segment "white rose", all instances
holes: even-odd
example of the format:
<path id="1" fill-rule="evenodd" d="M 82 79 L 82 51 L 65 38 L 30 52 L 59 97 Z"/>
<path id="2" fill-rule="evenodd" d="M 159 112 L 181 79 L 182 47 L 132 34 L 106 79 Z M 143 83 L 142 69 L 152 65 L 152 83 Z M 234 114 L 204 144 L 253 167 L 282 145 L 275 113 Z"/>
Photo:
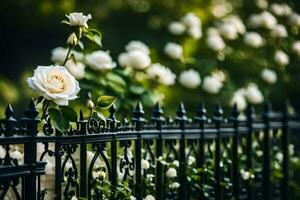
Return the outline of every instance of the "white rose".
<path id="1" fill-rule="evenodd" d="M 128 43 L 125 47 L 126 51 L 130 52 L 129 51 L 137 50 L 141 51 L 146 54 L 150 54 L 150 50 L 149 47 L 142 42 L 140 41 L 132 41 Z"/>
<path id="2" fill-rule="evenodd" d="M 202 86 L 203 90 L 204 90 L 209 93 L 212 94 L 217 94 L 223 86 L 223 85 L 222 81 L 221 81 L 216 78 L 212 76 L 206 76 L 203 81 L 203 85 Z"/>
<path id="3" fill-rule="evenodd" d="M 286 38 L 288 35 L 286 28 L 282 25 L 281 24 L 277 24 L 276 27 L 275 25 L 271 31 L 271 35 L 276 38 Z"/>
<path id="4" fill-rule="evenodd" d="M 229 13 L 233 10 L 233 8 L 231 4 L 227 2 L 218 1 L 211 9 L 211 11 L 214 17 L 218 18 L 222 18 L 223 17 Z"/>
<path id="5" fill-rule="evenodd" d="M 176 189 L 180 187 L 180 184 L 178 182 L 174 182 L 172 183 L 168 186 L 172 189 Z"/>
<path id="6" fill-rule="evenodd" d="M 155 197 L 151 195 L 147 195 L 143 200 L 155 200 Z"/>
<path id="7" fill-rule="evenodd" d="M 243 180 L 248 180 L 250 177 L 250 173 L 247 171 L 242 170 L 240 171 L 241 175 L 241 176 Z"/>
<path id="8" fill-rule="evenodd" d="M 270 84 L 274 84 L 277 80 L 277 76 L 275 72 L 272 70 L 268 69 L 264 69 L 261 74 L 263 80 L 268 83 Z"/>
<path id="9" fill-rule="evenodd" d="M 57 104 L 63 106 L 67 106 L 69 100 L 73 100 L 77 98 L 77 94 L 80 89 L 78 81 L 71 75 L 65 67 L 61 66 L 38 66 L 34 73 L 33 77 L 28 78 L 27 82 L 30 87 L 38 92 L 42 96 L 49 100 L 53 100 Z"/>
<path id="10" fill-rule="evenodd" d="M 225 38 L 229 40 L 233 40 L 238 38 L 238 32 L 234 24 L 226 22 L 220 25 L 219 30 L 220 34 Z"/>
<path id="11" fill-rule="evenodd" d="M 194 27 L 190 27 L 187 32 L 188 32 L 188 35 L 195 39 L 200 39 L 202 36 L 202 28 L 199 26 L 192 26 Z"/>
<path id="12" fill-rule="evenodd" d="M 54 49 L 53 49 L 51 53 L 51 61 L 55 63 L 56 64 L 62 65 L 64 62 L 66 58 L 68 51 L 69 50 L 62 47 L 58 47 Z M 72 50 L 70 54 L 71 56 L 72 54 L 75 61 L 79 61 L 83 60 L 84 55 L 80 53 L 75 51 L 76 50 Z"/>
<path id="13" fill-rule="evenodd" d="M 245 34 L 244 39 L 244 43 L 250 46 L 255 48 L 259 48 L 259 47 L 263 46 L 264 42 L 264 40 L 261 36 L 261 35 L 255 32 L 249 32 Z"/>
<path id="14" fill-rule="evenodd" d="M 277 152 L 275 156 L 277 160 L 281 163 L 283 160 L 283 154 L 280 152 L 278 152 L 278 154 Z"/>
<path id="15" fill-rule="evenodd" d="M 287 54 L 282 51 L 276 51 L 275 53 L 274 60 L 277 64 L 281 66 L 285 66 L 289 64 L 289 58 Z"/>
<path id="16" fill-rule="evenodd" d="M 176 77 L 176 75 L 168 68 L 158 63 L 154 63 L 156 64 L 152 64 L 147 70 L 147 74 L 150 79 L 158 80 L 156 81 L 159 83 L 165 85 L 174 85 Z"/>
<path id="17" fill-rule="evenodd" d="M 265 0 L 256 0 L 255 3 L 258 8 L 262 9 L 266 9 L 268 6 L 268 2 Z"/>
<path id="18" fill-rule="evenodd" d="M 277 19 L 270 13 L 266 11 L 265 10 L 262 14 L 261 12 L 261 26 L 268 29 L 272 29 L 277 23 Z"/>
<path id="19" fill-rule="evenodd" d="M 199 17 L 193 13 L 189 12 L 191 13 L 188 13 L 184 16 L 183 16 L 181 20 L 184 25 L 185 23 L 185 26 L 190 27 L 197 26 L 201 26 L 201 21 Z"/>
<path id="20" fill-rule="evenodd" d="M 263 102 L 264 98 L 262 93 L 259 89 L 257 85 L 254 83 L 250 83 L 245 90 L 245 96 L 248 102 L 252 104 L 258 104 Z"/>
<path id="21" fill-rule="evenodd" d="M 243 22 L 239 16 L 235 15 L 231 15 L 227 17 L 224 20 L 225 22 L 230 23 L 234 25 L 236 29 L 239 34 L 244 34 L 246 32 L 246 28 Z"/>
<path id="22" fill-rule="evenodd" d="M 175 59 L 181 59 L 183 56 L 183 50 L 182 46 L 176 43 L 170 42 L 165 45 L 164 50 L 165 54 L 169 56 L 170 58 Z"/>
<path id="23" fill-rule="evenodd" d="M 245 91 L 244 89 L 240 89 L 238 90 L 234 93 L 230 103 L 232 107 L 235 103 L 237 106 L 238 110 L 242 111 L 246 109 L 247 103 L 244 95 Z"/>
<path id="24" fill-rule="evenodd" d="M 213 35 L 209 35 L 206 41 L 208 47 L 213 50 L 216 51 L 222 51 L 226 46 L 222 38 L 217 34 L 211 34 Z"/>
<path id="25" fill-rule="evenodd" d="M 289 21 L 291 25 L 296 26 L 300 26 L 300 15 L 296 13 L 294 13 L 289 17 Z"/>
<path id="26" fill-rule="evenodd" d="M 180 22 L 171 22 L 168 27 L 169 32 L 174 35 L 180 35 L 184 33 L 186 29 L 186 27 Z"/>
<path id="27" fill-rule="evenodd" d="M 300 57 L 300 41 L 295 41 L 292 46 L 292 49 L 295 54 L 299 57 Z"/>
<path id="28" fill-rule="evenodd" d="M 139 50 L 134 50 L 132 51 L 119 54 L 118 61 L 121 67 L 131 67 L 135 69 L 139 69 L 139 70 L 147 68 L 151 63 L 151 59 L 148 54 L 146 54 Z"/>
<path id="29" fill-rule="evenodd" d="M 74 13 L 69 14 L 69 17 L 67 14 L 66 16 L 69 20 L 70 26 L 82 26 L 87 28 L 88 27 L 87 22 L 88 20 L 92 19 L 92 16 L 90 14 L 86 15 L 83 15 L 83 13 L 74 12 Z"/>
<path id="30" fill-rule="evenodd" d="M 216 70 L 212 72 L 211 76 L 218 80 L 222 82 L 224 82 L 226 78 L 226 76 L 224 72 L 220 70 Z"/>
<path id="31" fill-rule="evenodd" d="M 183 86 L 188 88 L 193 89 L 199 86 L 201 82 L 201 80 L 200 76 L 198 72 L 192 69 L 191 69 L 182 72 L 179 77 L 179 81 Z"/>
<path id="32" fill-rule="evenodd" d="M 169 168 L 166 173 L 166 175 L 168 178 L 172 178 L 177 177 L 177 172 L 175 168 Z"/>
<path id="33" fill-rule="evenodd" d="M 250 16 L 248 20 L 248 23 L 250 27 L 252 27 L 256 28 L 260 26 L 261 26 L 262 22 L 262 19 L 260 15 L 258 14 L 254 14 Z"/>
<path id="34" fill-rule="evenodd" d="M 85 74 L 85 65 L 80 62 L 75 62 L 72 60 L 68 60 L 65 65 L 65 66 L 72 75 L 77 79 L 78 79 L 78 80 L 83 78 Z"/>
<path id="35" fill-rule="evenodd" d="M 102 71 L 108 70 L 112 69 L 116 67 L 116 63 L 114 62 L 113 61 L 108 51 L 103 51 L 99 50 L 99 51 L 92 52 L 91 54 L 86 55 L 86 61 L 88 66 L 95 70 Z"/>
<path id="36" fill-rule="evenodd" d="M 188 161 L 188 165 L 191 165 L 196 162 L 196 161 L 195 157 L 191 156 L 189 156 Z"/>
<path id="37" fill-rule="evenodd" d="M 150 164 L 148 160 L 142 159 L 141 162 L 141 168 L 144 169 L 149 169 L 150 168 Z"/>
<path id="38" fill-rule="evenodd" d="M 288 16 L 292 13 L 292 9 L 286 4 L 282 4 L 274 3 L 275 4 L 271 4 L 270 7 L 271 12 L 272 12 L 277 16 Z"/>
<path id="39" fill-rule="evenodd" d="M 175 160 L 171 163 L 177 167 L 179 167 L 179 161 L 177 160 Z"/>

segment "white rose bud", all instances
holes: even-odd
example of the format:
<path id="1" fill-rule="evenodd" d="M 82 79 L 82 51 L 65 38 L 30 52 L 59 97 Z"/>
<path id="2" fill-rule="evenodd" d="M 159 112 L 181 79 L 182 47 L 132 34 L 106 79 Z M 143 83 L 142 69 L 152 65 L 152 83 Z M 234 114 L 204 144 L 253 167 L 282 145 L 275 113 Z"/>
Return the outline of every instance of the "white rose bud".
<path id="1" fill-rule="evenodd" d="M 87 21 L 88 23 L 88 20 L 92 19 L 92 16 L 90 14 L 86 15 L 83 15 L 83 13 L 73 12 L 75 13 L 72 13 L 68 15 L 65 16 L 69 19 L 69 22 L 70 26 L 79 26 L 88 28 Z"/>
<path id="2" fill-rule="evenodd" d="M 75 46 L 76 45 L 78 41 L 77 37 L 75 33 L 74 33 L 70 34 L 70 35 L 67 40 L 67 44 L 71 46 Z"/>
<path id="3" fill-rule="evenodd" d="M 275 25 L 271 31 L 271 33 L 272 37 L 279 38 L 286 38 L 288 35 L 286 28 L 282 25 L 281 24 L 277 24 L 276 27 Z"/>
<path id="4" fill-rule="evenodd" d="M 34 73 L 33 77 L 28 78 L 27 81 L 28 85 L 46 99 L 49 100 L 53 100 L 57 104 L 63 106 L 67 106 L 69 100 L 73 100 L 77 98 L 77 95 L 80 89 L 78 81 L 73 77 L 65 67 L 61 66 L 38 66 Z"/>
<path id="5" fill-rule="evenodd" d="M 127 52 L 137 50 L 141 51 L 146 54 L 150 54 L 150 50 L 149 47 L 142 42 L 140 41 L 132 41 L 128 43 L 125 47 L 126 51 L 129 51 Z"/>
<path id="6" fill-rule="evenodd" d="M 264 42 L 264 39 L 260 36 L 261 35 L 255 32 L 249 32 L 245 34 L 244 39 L 244 43 L 250 46 L 255 48 L 259 48 L 259 47 L 263 46 Z"/>
<path id="7" fill-rule="evenodd" d="M 150 164 L 148 160 L 142 159 L 141 162 L 141 168 L 146 170 L 147 169 L 151 168 L 150 167 Z"/>
<path id="8" fill-rule="evenodd" d="M 88 100 L 87 103 L 87 107 L 91 109 L 96 107 L 95 106 L 95 105 L 93 101 L 92 100 Z"/>
<path id="9" fill-rule="evenodd" d="M 155 200 L 155 197 L 151 195 L 147 195 L 143 200 Z"/>
<path id="10" fill-rule="evenodd" d="M 299 57 L 300 57 L 300 41 L 295 41 L 292 46 L 292 49 L 295 54 Z"/>
<path id="11" fill-rule="evenodd" d="M 82 79 L 84 77 L 85 73 L 85 65 L 80 62 L 75 62 L 72 60 L 68 60 L 65 65 L 65 66 L 72 75 L 78 80 Z"/>
<path id="12" fill-rule="evenodd" d="M 148 54 L 146 54 L 139 50 L 132 50 L 134 51 L 124 52 L 126 53 L 121 53 L 118 58 L 118 63 L 119 61 L 120 66 L 125 67 L 131 67 L 135 69 L 141 70 L 147 68 L 151 63 L 151 59 Z"/>
<path id="13" fill-rule="evenodd" d="M 265 69 L 263 70 L 261 75 L 263 80 L 269 84 L 273 84 L 277 81 L 277 77 L 276 73 L 272 70 L 268 69 Z"/>
<path id="14" fill-rule="evenodd" d="M 222 81 L 221 81 L 215 77 L 211 76 L 206 76 L 203 81 L 203 85 L 202 86 L 203 90 L 204 90 L 209 93 L 211 94 L 215 94 L 219 93 L 220 89 L 224 86 L 223 85 Z"/>
<path id="15" fill-rule="evenodd" d="M 174 85 L 175 83 L 176 75 L 168 68 L 158 63 L 154 63 L 156 64 L 152 64 L 147 70 L 147 74 L 149 78 L 155 80 L 159 83 L 163 85 Z"/>
<path id="16" fill-rule="evenodd" d="M 208 47 L 213 50 L 216 51 L 220 51 L 224 50 L 224 49 L 226 46 L 222 38 L 217 34 L 211 34 L 213 35 L 209 35 L 206 42 Z"/>
<path id="17" fill-rule="evenodd" d="M 287 54 L 282 51 L 276 51 L 275 53 L 274 60 L 277 64 L 281 66 L 285 66 L 289 64 L 289 58 Z"/>
<path id="18" fill-rule="evenodd" d="M 169 178 L 173 178 L 177 177 L 177 172 L 175 168 L 169 168 L 166 173 L 166 176 Z"/>
<path id="19" fill-rule="evenodd" d="M 187 88 L 193 89 L 199 86 L 201 82 L 201 80 L 200 76 L 198 72 L 192 69 L 184 71 L 180 74 L 179 81 L 181 84 L 182 85 Z"/>
<path id="20" fill-rule="evenodd" d="M 185 32 L 186 28 L 185 27 L 182 23 L 178 22 L 171 22 L 168 27 L 169 32 L 174 35 L 181 35 Z"/>
<path id="21" fill-rule="evenodd" d="M 113 61 L 108 51 L 103 51 L 99 50 L 99 51 L 92 52 L 91 54 L 86 55 L 86 61 L 88 66 L 94 70 L 99 71 L 103 71 L 110 70 L 116 67 L 116 63 L 114 62 Z"/>
<path id="22" fill-rule="evenodd" d="M 181 59 L 183 56 L 183 50 L 182 46 L 176 43 L 170 42 L 165 45 L 164 50 L 165 54 L 169 56 L 170 58 L 175 59 Z"/>
<path id="23" fill-rule="evenodd" d="M 248 102 L 252 104 L 257 104 L 262 103 L 264 99 L 263 95 L 255 83 L 250 83 L 245 90 L 245 95 Z"/>
<path id="24" fill-rule="evenodd" d="M 238 110 L 242 111 L 246 109 L 247 103 L 244 95 L 245 91 L 244 89 L 240 89 L 238 90 L 234 93 L 230 103 L 232 107 L 235 103 L 237 106 Z"/>

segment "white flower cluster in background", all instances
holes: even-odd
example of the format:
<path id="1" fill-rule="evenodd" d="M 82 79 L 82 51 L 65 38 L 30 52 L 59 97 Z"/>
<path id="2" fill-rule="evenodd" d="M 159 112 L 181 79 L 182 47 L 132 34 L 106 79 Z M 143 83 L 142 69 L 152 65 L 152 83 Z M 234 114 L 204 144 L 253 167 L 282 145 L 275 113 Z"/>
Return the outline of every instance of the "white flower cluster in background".
<path id="1" fill-rule="evenodd" d="M 219 71 L 215 71 L 209 76 L 207 76 L 204 78 L 202 87 L 204 91 L 211 94 L 215 94 L 219 93 L 220 89 L 223 87 L 223 83 L 225 80 L 225 74 L 221 71 L 217 70 Z"/>
<path id="2" fill-rule="evenodd" d="M 258 48 L 264 45 L 264 40 L 260 34 L 256 32 L 247 32 L 244 36 L 244 42 L 245 44 L 254 48 Z"/>
<path id="3" fill-rule="evenodd" d="M 201 81 L 200 75 L 199 74 L 196 70 L 192 69 L 191 69 L 184 71 L 180 73 L 179 80 L 180 84 L 187 88 L 192 89 L 196 88 L 200 85 Z"/>
<path id="4" fill-rule="evenodd" d="M 262 75 L 261 73 L 262 78 L 265 82 L 269 84 L 273 84 L 277 81 L 277 77 L 276 72 L 275 72 L 272 70 L 268 69 L 264 69 L 262 72 Z"/>
<path id="5" fill-rule="evenodd" d="M 109 51 L 105 51 L 99 50 L 86 55 L 86 62 L 88 66 L 92 69 L 96 71 L 103 71 L 110 70 L 116 67 L 116 63 L 114 62 L 113 61 L 109 53 Z"/>
<path id="6" fill-rule="evenodd" d="M 200 39 L 202 36 L 202 26 L 200 18 L 194 13 L 188 13 L 182 17 L 180 21 L 174 21 L 169 24 L 168 28 L 171 34 L 176 35 L 181 35 L 185 33 L 186 33 L 191 37 L 195 39 Z"/>
<path id="7" fill-rule="evenodd" d="M 238 38 L 239 34 L 244 34 L 246 30 L 245 26 L 242 21 L 239 17 L 235 15 L 233 15 L 225 17 L 221 23 L 218 28 L 220 35 L 226 39 L 230 40 L 234 40 Z"/>
<path id="8" fill-rule="evenodd" d="M 164 49 L 164 53 L 169 57 L 175 60 L 183 58 L 183 49 L 181 45 L 173 42 L 169 42 L 165 45 Z"/>
<path id="9" fill-rule="evenodd" d="M 223 39 L 220 35 L 217 29 L 213 28 L 209 28 L 207 32 L 206 44 L 208 47 L 208 48 L 212 49 L 212 50 L 217 52 L 221 51 L 225 49 L 226 45 Z"/>
<path id="10" fill-rule="evenodd" d="M 150 51 L 148 47 L 143 43 L 140 41 L 132 41 L 128 43 L 125 48 L 126 52 L 121 53 L 118 58 L 118 62 L 121 67 L 130 67 L 137 70 L 143 70 L 150 66 L 151 64 Z"/>
<path id="11" fill-rule="evenodd" d="M 155 80 L 159 83 L 163 85 L 167 85 L 167 86 L 175 84 L 176 76 L 170 69 L 158 63 L 154 63 L 156 64 L 152 64 L 147 70 L 147 74 L 149 78 Z"/>
<path id="12" fill-rule="evenodd" d="M 275 52 L 274 59 L 275 63 L 276 63 L 280 66 L 285 66 L 289 64 L 289 56 L 284 52 L 280 50 L 279 50 Z"/>

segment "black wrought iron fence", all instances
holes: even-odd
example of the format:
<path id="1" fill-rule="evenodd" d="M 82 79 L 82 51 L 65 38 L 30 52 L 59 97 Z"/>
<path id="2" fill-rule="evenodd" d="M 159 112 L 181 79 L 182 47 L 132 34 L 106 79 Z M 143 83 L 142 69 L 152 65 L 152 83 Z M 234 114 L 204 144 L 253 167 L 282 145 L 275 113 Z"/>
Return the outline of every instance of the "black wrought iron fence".
<path id="1" fill-rule="evenodd" d="M 41 122 L 38 117 L 38 112 L 32 99 L 23 119 L 16 120 L 11 106 L 6 107 L 5 118 L 1 120 L 0 133 L 0 199 L 74 199 L 78 198 L 95 199 L 147 199 L 148 194 L 160 200 L 165 199 L 272 199 L 276 197 L 280 199 L 289 199 L 289 134 L 297 132 L 300 128 L 300 124 L 295 115 L 289 115 L 287 105 L 280 113 L 272 111 L 270 103 L 266 105 L 262 114 L 256 115 L 253 107 L 249 106 L 243 117 L 235 106 L 230 116 L 224 118 L 221 106 L 217 106 L 211 118 L 208 118 L 204 106 L 200 105 L 194 117 L 190 118 L 186 116 L 184 105 L 180 104 L 175 119 L 163 117 L 163 111 L 159 105 L 154 108 L 152 118 L 146 122 L 144 118 L 144 112 L 141 105 L 137 104 L 130 121 L 125 118 L 121 121 L 117 120 L 114 105 L 110 109 L 110 114 L 107 120 L 86 119 L 81 111 L 78 120 L 67 132 L 63 133 L 53 128 L 50 120 Z"/>

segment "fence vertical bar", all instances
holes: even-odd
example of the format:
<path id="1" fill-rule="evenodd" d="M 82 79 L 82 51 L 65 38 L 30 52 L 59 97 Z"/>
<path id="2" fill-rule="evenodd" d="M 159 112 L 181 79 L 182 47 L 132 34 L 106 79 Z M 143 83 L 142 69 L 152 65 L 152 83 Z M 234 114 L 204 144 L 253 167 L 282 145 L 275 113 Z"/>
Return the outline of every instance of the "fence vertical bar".
<path id="1" fill-rule="evenodd" d="M 263 116 L 264 128 L 263 148 L 263 198 L 264 200 L 268 200 L 271 199 L 271 191 L 270 172 L 270 122 L 271 108 L 271 104 L 269 103 L 267 103 L 264 108 Z"/>
<path id="2" fill-rule="evenodd" d="M 185 108 L 183 103 L 180 103 L 179 107 L 178 107 L 176 120 L 179 125 L 179 127 L 181 130 L 181 134 L 179 150 L 179 178 L 180 184 L 179 199 L 184 200 L 188 199 L 187 198 L 187 182 L 185 173 L 186 169 L 186 165 L 185 144 L 185 133 L 184 131 L 185 127 L 185 123 L 187 120 Z"/>
<path id="3" fill-rule="evenodd" d="M 135 129 L 137 132 L 137 138 L 135 142 L 135 187 L 135 191 L 136 199 L 138 200 L 142 200 L 143 193 L 142 190 L 142 176 L 141 161 L 142 157 L 141 153 L 142 145 L 141 132 L 139 132 L 143 129 L 143 125 L 145 121 L 144 117 L 143 119 L 144 113 L 141 103 L 137 103 L 136 109 L 134 110 L 133 115 L 134 116 L 132 120 L 133 121 L 135 125 Z"/>
<path id="4" fill-rule="evenodd" d="M 223 120 L 223 111 L 220 104 L 218 104 L 214 112 L 213 119 L 214 123 L 215 121 L 216 131 L 217 129 L 216 135 L 217 133 L 216 141 L 215 160 L 215 179 L 216 183 L 215 184 L 215 199 L 218 200 L 222 199 L 221 177 L 221 169 L 220 165 L 221 159 L 221 132 L 220 127 L 221 129 L 221 123 Z"/>
<path id="5" fill-rule="evenodd" d="M 25 112 L 25 118 L 23 119 L 26 123 L 27 128 L 26 132 L 27 136 L 31 137 L 28 142 L 24 144 L 24 163 L 28 165 L 31 168 L 32 172 L 30 175 L 25 177 L 24 186 L 25 195 L 24 199 L 27 200 L 36 200 L 38 196 L 37 191 L 36 183 L 37 183 L 36 175 L 33 171 L 37 161 L 37 145 L 35 140 L 34 139 L 36 136 L 38 132 L 38 124 L 40 121 L 38 118 L 38 112 L 35 106 L 34 101 L 32 98 L 29 105 L 29 109 Z"/>
<path id="6" fill-rule="evenodd" d="M 163 142 L 161 132 L 163 123 L 165 122 L 165 118 L 161 115 L 163 115 L 163 111 L 160 106 L 158 102 L 153 110 L 153 114 L 152 121 L 155 125 L 157 130 L 159 131 L 159 135 L 157 140 L 156 141 L 156 158 L 158 158 L 162 156 L 163 154 Z M 162 164 L 158 161 L 156 163 L 156 199 L 158 200 L 162 200 L 164 199 L 163 186 L 163 168 Z"/>
<path id="7" fill-rule="evenodd" d="M 281 182 L 281 199 L 283 199 L 288 200 L 289 198 L 289 156 L 288 148 L 289 142 L 289 135 L 288 131 L 289 127 L 288 122 L 288 113 L 289 103 L 287 102 L 284 107 L 282 119 L 282 143 L 283 161 L 282 166 L 283 178 Z"/>
<path id="8" fill-rule="evenodd" d="M 117 186 L 117 178 L 118 180 L 117 173 L 117 142 L 114 134 L 111 143 L 111 180 L 111 184 L 112 188 L 111 189 L 113 194 L 116 194 L 115 193 Z M 110 114 L 108 120 L 110 133 L 111 132 L 113 133 L 117 131 L 117 123 L 119 123 L 119 121 L 117 120 L 115 115 L 116 111 L 115 105 L 113 104 L 110 108 L 109 110 Z M 114 195 L 113 196 L 112 194 L 112 199 L 114 199 Z"/>
<path id="9" fill-rule="evenodd" d="M 253 124 L 255 116 L 255 111 L 253 106 L 252 105 L 248 105 L 246 112 L 247 116 L 247 126 L 248 130 L 246 140 L 246 157 L 247 155 L 246 165 L 247 171 L 251 170 L 252 168 L 252 142 Z M 252 200 L 253 198 L 253 185 L 252 185 L 249 180 L 246 184 L 247 192 L 247 198 L 248 200 Z"/>
<path id="10" fill-rule="evenodd" d="M 87 197 L 87 144 L 85 143 L 81 143 L 80 146 L 80 197 Z M 82 135 L 86 135 L 87 133 L 87 120 L 84 120 L 84 118 L 82 110 L 80 110 L 80 115 L 78 123 L 80 127 L 79 128 L 79 134 Z"/>
<path id="11" fill-rule="evenodd" d="M 237 106 L 237 104 L 235 104 L 233 110 L 231 114 L 230 119 L 232 121 L 234 130 L 233 142 L 232 155 L 232 160 L 233 164 L 232 169 L 233 187 L 233 198 L 237 200 L 238 199 L 239 199 L 240 184 L 239 167 L 238 146 L 239 148 L 239 136 L 238 125 L 239 121 L 238 120 L 239 112 Z"/>

